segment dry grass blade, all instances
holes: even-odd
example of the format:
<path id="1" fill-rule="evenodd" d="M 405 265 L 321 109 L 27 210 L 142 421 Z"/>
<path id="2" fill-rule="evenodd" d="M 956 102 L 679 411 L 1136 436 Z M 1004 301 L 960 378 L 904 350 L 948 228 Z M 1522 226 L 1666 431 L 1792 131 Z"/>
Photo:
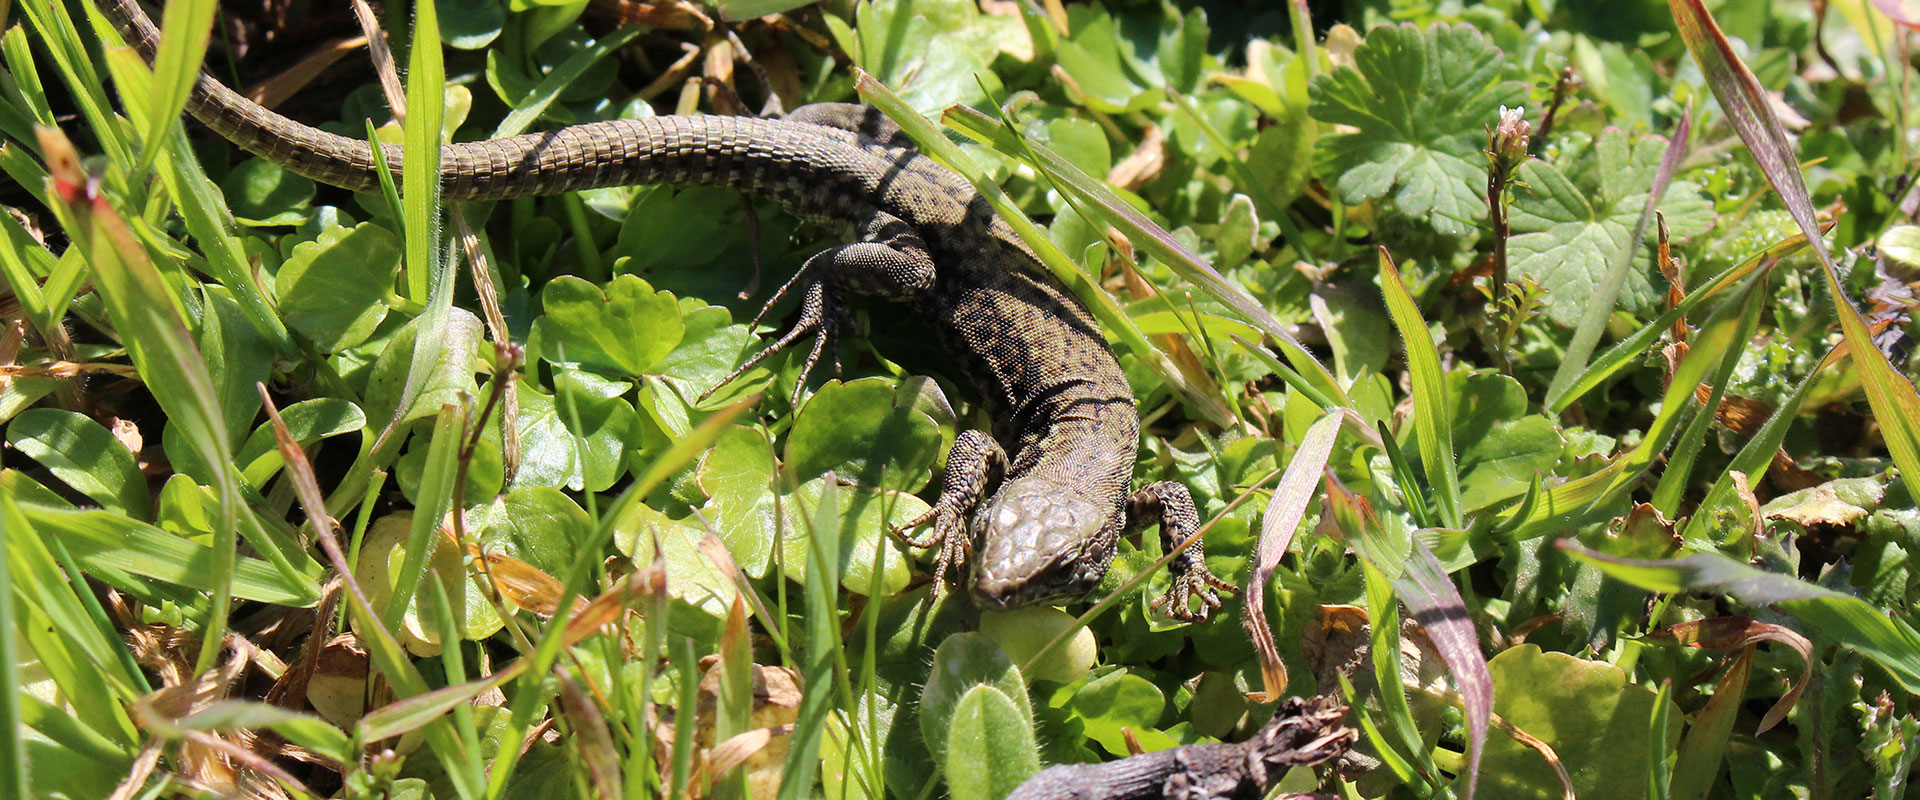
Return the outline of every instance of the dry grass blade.
<path id="1" fill-rule="evenodd" d="M 1394 581 L 1396 593 L 1428 635 L 1459 688 L 1468 725 L 1468 786 L 1464 797 L 1472 799 L 1477 786 L 1493 701 L 1492 678 L 1466 603 L 1431 550 L 1417 538 L 1403 580 Z"/>
<path id="2" fill-rule="evenodd" d="M 1263 514 L 1256 563 L 1244 595 L 1243 625 L 1248 631 L 1260 661 L 1263 684 L 1262 691 L 1249 694 L 1255 702 L 1277 702 L 1284 694 L 1288 681 L 1286 669 L 1274 642 L 1272 630 L 1265 616 L 1264 592 L 1280 559 L 1284 556 L 1308 507 L 1315 495 L 1338 434 L 1343 415 L 1337 410 L 1325 415 L 1311 427 L 1301 439 Z"/>
<path id="3" fill-rule="evenodd" d="M 1673 625 L 1652 635 L 1658 638 L 1667 639 L 1689 647 L 1729 650 L 1740 649 L 1767 642 L 1779 643 L 1792 649 L 1801 656 L 1804 668 L 1799 680 L 1765 714 L 1756 732 L 1763 733 L 1782 721 L 1801 695 L 1811 679 L 1814 660 L 1811 641 L 1792 629 L 1743 617 L 1717 617 Z"/>

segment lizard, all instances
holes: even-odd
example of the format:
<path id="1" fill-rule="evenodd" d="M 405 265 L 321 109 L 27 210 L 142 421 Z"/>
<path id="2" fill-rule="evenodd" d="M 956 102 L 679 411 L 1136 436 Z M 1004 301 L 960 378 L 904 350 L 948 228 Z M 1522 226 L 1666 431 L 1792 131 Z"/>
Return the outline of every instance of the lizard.
<path id="1" fill-rule="evenodd" d="M 826 345 L 845 323 L 845 294 L 914 303 L 982 398 L 994 433 L 969 430 L 956 435 L 938 498 L 926 514 L 893 532 L 915 548 L 937 548 L 933 591 L 943 589 L 949 569 L 966 569 L 965 587 L 977 606 L 996 609 L 1074 601 L 1090 592 L 1107 571 L 1121 536 L 1157 523 L 1169 552 L 1198 529 L 1198 512 L 1185 485 L 1163 480 L 1129 492 L 1141 427 L 1130 386 L 1096 321 L 966 180 L 918 152 L 892 122 L 873 109 L 847 104 L 815 104 L 778 119 L 698 115 L 606 120 L 511 137 L 443 145 L 439 190 L 447 200 L 489 200 L 636 184 L 729 186 L 771 200 L 799 218 L 851 228 L 856 240 L 822 249 L 766 303 L 762 316 L 791 289 L 801 294 L 796 323 L 719 383 L 723 385 L 811 334 L 813 344 L 796 382 L 795 399 Z M 297 175 L 354 191 L 376 191 L 380 180 L 370 143 L 307 126 L 253 103 L 203 72 L 194 86 L 185 110 L 226 140 Z M 1202 619 L 1221 604 L 1218 591 L 1235 591 L 1206 567 L 1198 539 L 1171 559 L 1172 585 L 1156 603 L 1178 620 Z M 151 62 L 161 35 L 135 0 L 100 0 L 101 7 L 129 44 Z M 386 161 L 398 184 L 401 149 L 384 144 Z"/>
<path id="2" fill-rule="evenodd" d="M 1292 696 L 1276 708 L 1274 717 L 1249 740 L 1237 743 L 1185 745 L 1097 764 L 1062 764 L 1044 769 L 1017 787 L 1007 800 L 1255 800 L 1266 797 L 1291 767 L 1322 764 L 1345 754 L 1358 738 L 1358 732 L 1341 724 L 1348 709 L 1329 697 L 1306 699 Z"/>

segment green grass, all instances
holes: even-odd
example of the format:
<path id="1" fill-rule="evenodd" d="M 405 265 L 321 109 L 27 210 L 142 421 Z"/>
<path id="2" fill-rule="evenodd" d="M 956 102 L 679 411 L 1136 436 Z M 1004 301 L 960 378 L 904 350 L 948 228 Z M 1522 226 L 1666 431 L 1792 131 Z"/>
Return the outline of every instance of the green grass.
<path id="1" fill-rule="evenodd" d="M 766 23 L 775 3 L 720 4 L 731 35 L 608 26 L 573 7 L 461 1 L 387 10 L 406 76 L 401 131 L 372 86 L 303 91 L 290 113 L 343 134 L 401 144 L 380 190 L 357 196 L 280 171 L 178 120 L 199 67 L 266 79 L 257 57 L 231 62 L 212 1 L 167 3 L 161 55 L 150 68 L 81 1 L 0 4 L 0 204 L 0 309 L 21 319 L 0 333 L 0 676 L 0 797 L 220 797 L 233 773 L 309 798 L 998 797 L 1039 766 L 1248 736 L 1284 695 L 1339 693 L 1373 771 L 1295 770 L 1285 790 L 1402 797 L 1891 797 L 1911 772 L 1920 671 L 1912 570 L 1920 448 L 1909 306 L 1906 111 L 1918 97 L 1899 60 L 1912 35 L 1868 3 L 1833 11 L 1820 30 L 1797 4 L 1628 3 L 1346 4 L 1326 20 L 1291 7 L 1021 4 L 999 17 L 963 0 L 821 3 Z M 936 497 L 953 437 L 989 423 L 978 394 L 903 306 L 855 302 L 863 330 L 838 348 L 847 370 L 797 388 L 799 356 L 775 358 L 706 398 L 702 394 L 777 332 L 793 301 L 750 328 L 766 292 L 839 234 L 728 190 L 636 187 L 491 203 L 447 204 L 436 195 L 441 144 L 674 109 L 757 105 L 771 85 L 785 102 L 871 102 L 973 185 L 1101 324 L 1129 376 L 1144 425 L 1135 481 L 1178 480 L 1195 493 L 1211 569 L 1244 589 L 1207 623 L 1178 623 L 1154 608 L 1170 559 L 1151 530 L 1121 544 L 1104 584 L 1084 602 L 991 616 L 928 581 L 933 561 L 888 534 Z M 1500 106 L 1523 103 L 1534 132 L 1564 66 L 1586 77 L 1503 194 L 1512 284 L 1492 287 L 1486 146 Z M 1663 215 L 1686 289 L 1670 294 L 1644 233 Z M 725 40 L 753 62 L 701 57 L 663 83 L 661 57 Z M 1759 411 L 1735 428 L 1712 410 L 1731 397 Z M 275 32 L 275 47 L 312 44 L 298 28 Z M 1777 97 L 1811 123 L 1788 133 Z"/>

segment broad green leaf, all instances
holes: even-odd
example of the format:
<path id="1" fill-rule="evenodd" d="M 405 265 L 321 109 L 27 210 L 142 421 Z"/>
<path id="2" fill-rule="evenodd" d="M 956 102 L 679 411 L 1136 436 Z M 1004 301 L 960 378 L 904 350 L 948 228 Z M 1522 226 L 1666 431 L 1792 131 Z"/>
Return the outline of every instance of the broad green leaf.
<path id="1" fill-rule="evenodd" d="M 1672 326 L 1704 301 L 1749 275 L 1761 266 L 1794 253 L 1806 242 L 1806 236 L 1796 234 L 1775 244 L 1722 272 L 1691 292 L 1679 303 L 1611 347 L 1595 360 L 1556 398 L 1549 397 L 1545 405 L 1549 413 L 1557 414 L 1627 366 L 1638 361 Z"/>
<path id="2" fill-rule="evenodd" d="M 556 397 L 548 396 L 517 382 L 512 388 L 520 408 L 518 422 L 522 449 L 520 467 L 514 478 L 513 487 L 548 486 L 600 492 L 610 487 L 625 473 L 628 444 L 640 422 L 633 406 L 621 397 L 596 397 L 584 391 Z"/>
<path id="3" fill-rule="evenodd" d="M 1690 141 L 1692 126 L 1691 107 L 1676 124 L 1673 139 L 1667 144 L 1643 192 L 1646 198 L 1641 211 L 1628 235 L 1609 259 L 1606 271 L 1587 298 L 1565 358 L 1555 372 L 1548 394 L 1553 396 L 1583 370 L 1616 306 L 1622 288 L 1634 264 L 1643 257 L 1642 248 L 1648 227 L 1654 222 Z M 1639 184 L 1621 184 L 1622 178 L 1632 178 L 1636 171 L 1611 169 L 1623 154 L 1623 138 L 1614 127 L 1601 133 L 1599 157 L 1602 172 L 1599 184 L 1604 195 L 1616 195 L 1626 191 L 1641 191 Z M 1677 197 L 1667 210 L 1675 211 L 1676 223 L 1685 224 L 1682 207 L 1699 203 L 1698 192 L 1687 191 Z M 1670 234 L 1672 224 L 1660 217 Z"/>
<path id="4" fill-rule="evenodd" d="M 1024 713 L 1024 698 L 1016 699 L 992 685 L 976 684 L 966 691 L 952 710 L 947 737 L 946 771 L 950 793 L 955 800 L 1001 800 L 1040 769 L 1038 749 L 1029 714 Z"/>
<path id="5" fill-rule="evenodd" d="M 282 316 L 288 326 L 312 342 L 315 348 L 324 353 L 336 352 L 365 342 L 388 313 L 387 298 L 393 294 L 394 279 L 400 268 L 401 240 L 389 231 L 372 223 L 363 223 L 352 228 L 336 227 L 325 230 L 316 240 L 299 243 L 274 279 Z"/>
<path id="6" fill-rule="evenodd" d="M 989 68 L 1002 52 L 1018 55 L 1028 42 L 1021 24 L 1014 17 L 983 14 L 975 3 L 964 0 L 881 0 L 860 5 L 855 12 L 855 29 L 859 44 L 856 65 L 899 91 L 902 98 L 920 114 L 931 114 L 956 103 L 973 104 L 1001 91 L 1000 78 Z"/>
<path id="7" fill-rule="evenodd" d="M 445 41 L 448 46 L 464 50 L 476 50 L 483 49 L 500 35 L 506 16 L 501 0 L 443 0 L 440 16 Z M 504 134 L 496 133 L 495 137 L 515 135 L 521 131 Z"/>
<path id="8" fill-rule="evenodd" d="M 836 566 L 841 578 L 841 586 L 850 592 L 865 595 L 874 589 L 875 549 L 880 550 L 880 595 L 891 596 L 906 588 L 912 577 L 912 565 L 906 546 L 889 533 L 923 515 L 929 509 L 925 502 L 910 494 L 854 484 L 838 488 L 840 509 L 836 539 L 839 543 Z M 813 545 L 799 512 L 816 507 L 823 500 L 830 478 L 816 478 L 801 485 L 796 492 L 783 492 L 778 500 L 787 519 L 781 547 L 787 577 L 804 586 L 812 579 L 804 566 Z"/>
<path id="9" fill-rule="evenodd" d="M 233 214 L 243 222 L 254 225 L 287 225 L 299 223 L 306 217 L 310 203 L 316 193 L 316 185 L 312 180 L 295 174 L 265 159 L 257 158 L 241 163 L 228 174 L 221 187 L 230 203 Z"/>
<path id="10" fill-rule="evenodd" d="M 1553 420 L 1544 416 L 1527 414 L 1528 403 L 1524 388 L 1513 378 L 1489 372 L 1469 374 L 1456 372 L 1449 375 L 1448 385 L 1455 398 L 1453 440 L 1460 444 L 1459 463 L 1463 511 L 1475 511 L 1524 494 L 1535 474 L 1550 475 L 1565 449 L 1566 440 Z"/>
<path id="11" fill-rule="evenodd" d="M 712 500 L 707 506 L 707 516 L 743 571 L 756 578 L 764 576 L 773 556 L 778 528 L 778 497 L 773 488 L 775 469 L 773 451 L 764 434 L 753 428 L 738 426 L 728 429 L 701 459 L 697 473 L 700 490 Z"/>
<path id="12" fill-rule="evenodd" d="M 1499 78 L 1505 55 L 1471 26 L 1437 24 L 1424 31 L 1411 24 L 1372 29 L 1353 55 L 1354 63 L 1313 79 L 1309 114 L 1323 123 L 1352 126 L 1356 131 L 1322 135 L 1314 156 L 1315 170 L 1346 203 L 1354 205 L 1391 196 L 1399 212 L 1428 221 L 1440 234 L 1465 234 L 1485 213 L 1485 160 L 1479 151 L 1502 106 L 1520 106 L 1526 99 L 1525 85 Z"/>
<path id="13" fill-rule="evenodd" d="M 1129 753 L 1124 730 L 1131 730 L 1148 750 L 1164 749 L 1176 743 L 1158 729 L 1157 724 L 1165 712 L 1167 700 L 1163 691 L 1151 682 L 1122 668 L 1098 671 L 1075 691 L 1066 702 L 1065 709 L 1085 726 L 1085 734 L 1111 753 Z"/>
<path id="14" fill-rule="evenodd" d="M 478 396 L 474 375 L 474 359 L 483 334 L 480 319 L 464 309 L 449 309 L 442 321 L 429 314 L 411 320 L 392 337 L 373 365 L 366 394 L 366 417 L 375 426 L 398 425 L 438 413 L 444 404 L 461 402 L 462 395 Z M 439 345 L 433 348 L 422 344 L 422 333 Z"/>
<path id="15" fill-rule="evenodd" d="M 883 379 L 862 379 L 846 383 L 828 382 L 796 413 L 784 457 L 796 480 L 808 481 L 831 471 L 864 485 L 913 492 L 927 483 L 941 443 L 940 430 L 931 418 L 911 405 L 918 395 L 903 393 Z"/>
<path id="16" fill-rule="evenodd" d="M 575 555 L 576 550 L 589 536 L 593 523 L 584 510 L 566 494 L 551 487 L 536 486 L 517 489 L 469 512 L 468 525 L 471 533 L 478 536 L 486 549 L 516 558 L 551 575 L 562 574 Z"/>
<path id="17" fill-rule="evenodd" d="M 1489 660 L 1496 714 L 1552 747 L 1572 777 L 1577 797 L 1631 799 L 1645 796 L 1647 761 L 1622 755 L 1643 751 L 1654 711 L 1655 693 L 1627 681 L 1627 674 L 1615 666 L 1555 652 L 1542 652 L 1538 645 L 1526 644 L 1504 650 Z M 1489 738 L 1482 764 L 1483 786 L 1489 797 L 1557 800 L 1564 795 L 1559 780 L 1540 753 L 1503 734 Z M 1681 714 L 1670 710 L 1666 741 L 1678 739 Z"/>
<path id="18" fill-rule="evenodd" d="M 7 425 L 6 440 L 8 444 L 39 463 L 62 481 L 113 511 L 141 520 L 151 518 L 152 506 L 145 479 L 135 462 L 133 453 L 102 425 L 87 417 L 70 411 L 37 407 L 21 413 Z"/>
<path id="19" fill-rule="evenodd" d="M 433 572 L 451 588 L 463 591 L 454 598 L 453 621 L 463 639 L 480 640 L 499 630 L 503 623 L 486 590 L 470 578 L 464 550 L 439 533 L 437 524 L 428 539 L 425 556 L 416 557 L 408 548 L 409 529 L 416 516 L 404 512 L 380 518 L 369 529 L 354 570 L 356 579 L 376 608 L 396 601 L 396 590 L 406 577 L 407 562 L 418 560 L 422 572 Z M 429 584 L 435 577 L 415 575 L 419 588 L 398 599 L 406 604 L 393 617 L 402 624 L 392 626 L 402 643 L 416 655 L 429 656 L 438 654 L 442 649 L 441 624 L 430 601 L 418 596 L 430 591 Z"/>
<path id="20" fill-rule="evenodd" d="M 1539 158 L 1523 164 L 1510 215 L 1513 236 L 1508 243 L 1513 275 L 1532 279 L 1547 290 L 1546 316 L 1560 325 L 1574 325 L 1593 303 L 1605 301 L 1601 292 L 1617 254 L 1627 247 L 1649 204 L 1648 194 L 1669 143 L 1665 138 L 1647 135 L 1630 142 L 1627 133 L 1609 127 L 1589 147 L 1561 157 L 1558 165 Z M 1712 206 L 1693 182 L 1679 180 L 1668 187 L 1658 206 L 1676 243 L 1705 232 L 1715 221 Z M 1618 293 L 1618 309 L 1638 315 L 1654 308 L 1664 295 L 1665 281 L 1659 277 L 1648 248 L 1637 248 Z"/>
<path id="21" fill-rule="evenodd" d="M 729 312 L 722 307 L 705 305 L 691 299 L 683 299 L 680 303 L 684 333 L 673 349 L 652 365 L 650 372 L 678 382 L 690 398 L 718 384 L 749 349 L 762 346 L 747 325 L 733 323 Z M 728 385 L 753 385 L 755 374 L 763 371 L 757 367 Z M 727 401 L 726 386 L 707 402 L 717 404 Z"/>
<path id="22" fill-rule="evenodd" d="M 613 522 L 614 544 L 637 564 L 649 564 L 658 554 L 666 561 L 668 594 L 681 604 L 708 617 L 707 624 L 724 619 L 738 592 L 735 584 L 706 556 L 699 551 L 698 545 L 705 532 L 687 521 L 674 520 L 644 504 L 632 503 Z M 657 536 L 659 550 L 654 549 Z"/>
<path id="23" fill-rule="evenodd" d="M 278 410 L 293 440 L 305 447 L 321 439 L 364 430 L 367 418 L 353 402 L 335 398 L 316 398 L 288 405 Z M 270 421 L 255 429 L 240 448 L 236 463 L 242 465 L 244 477 L 249 485 L 260 487 L 284 464 L 277 449 Z"/>
<path id="24" fill-rule="evenodd" d="M 938 645 L 919 700 L 920 729 L 929 749 L 937 760 L 945 761 L 953 716 L 963 696 L 975 686 L 988 686 L 1018 701 L 1015 707 L 1026 711 L 1025 722 L 1031 729 L 1033 712 L 1026 702 L 1027 690 L 1024 678 L 1009 656 L 984 633 L 959 633 L 946 638 Z"/>
<path id="25" fill-rule="evenodd" d="M 1096 638 L 1091 630 L 1079 624 L 1075 617 L 1057 608 L 1035 606 L 1000 612 L 984 611 L 980 617 L 980 632 L 990 638 L 1018 664 L 1029 664 L 1021 672 L 1036 681 L 1070 683 L 1083 677 L 1098 664 Z M 1043 653 L 1043 649 L 1058 635 L 1072 631 L 1066 644 Z"/>

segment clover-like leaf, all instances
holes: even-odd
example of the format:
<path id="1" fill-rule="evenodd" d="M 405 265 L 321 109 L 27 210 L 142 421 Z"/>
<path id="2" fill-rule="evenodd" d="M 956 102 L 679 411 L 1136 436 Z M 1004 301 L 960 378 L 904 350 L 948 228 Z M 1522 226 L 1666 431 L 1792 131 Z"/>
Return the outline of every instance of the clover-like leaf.
<path id="1" fill-rule="evenodd" d="M 520 406 L 519 428 L 522 444 L 522 459 L 512 487 L 548 486 L 600 492 L 608 488 L 624 473 L 627 448 L 639 425 L 639 415 L 628 401 L 617 395 L 610 396 L 577 387 L 591 380 L 582 372 L 561 370 L 555 381 L 570 392 L 558 397 L 531 390 L 518 383 L 514 386 Z"/>
<path id="2" fill-rule="evenodd" d="M 928 505 L 914 495 L 863 486 L 839 488 L 841 549 L 839 570 L 842 587 L 854 594 L 866 595 L 878 589 L 879 596 L 889 596 L 904 590 L 912 576 L 906 546 L 887 532 L 900 527 L 926 513 Z M 804 586 L 809 545 L 802 511 L 810 512 L 820 501 L 826 486 L 824 477 L 802 484 L 796 492 L 782 494 L 779 506 L 786 520 L 786 535 L 780 542 L 786 576 Z M 875 583 L 876 551 L 879 571 L 877 588 Z"/>
<path id="3" fill-rule="evenodd" d="M 1064 708 L 1085 726 L 1086 735 L 1113 753 L 1129 753 L 1126 730 L 1132 730 L 1148 750 L 1163 749 L 1177 744 L 1157 728 L 1166 706 L 1165 694 L 1150 681 L 1123 668 L 1116 668 L 1096 673 L 1075 691 Z"/>
<path id="4" fill-rule="evenodd" d="M 1590 146 L 1562 156 L 1558 165 L 1535 159 L 1521 167 L 1522 182 L 1510 214 L 1514 236 L 1508 241 L 1514 274 L 1532 279 L 1547 290 L 1546 317 L 1562 325 L 1573 325 L 1584 310 L 1584 298 L 1593 294 L 1619 250 L 1625 246 L 1647 203 L 1647 192 L 1668 143 L 1664 137 L 1644 136 L 1630 143 L 1626 132 L 1611 128 L 1602 132 Z M 1690 181 L 1673 181 L 1658 206 L 1675 241 L 1703 233 L 1713 225 L 1714 212 L 1698 186 Z M 1663 297 L 1664 280 L 1660 282 L 1646 247 L 1641 249 L 1626 277 L 1618 301 L 1622 311 L 1645 312 Z"/>
<path id="5" fill-rule="evenodd" d="M 400 631 L 396 632 L 412 653 L 424 656 L 436 655 L 441 651 L 440 624 L 434 614 L 435 603 L 424 595 L 437 575 L 446 585 L 456 628 L 463 639 L 478 640 L 491 635 L 504 625 L 487 593 L 470 576 L 462 548 L 446 536 L 432 536 L 432 550 L 427 564 L 428 572 L 408 602 Z M 376 609 L 384 607 L 393 595 L 393 588 L 405 559 L 411 512 L 403 512 L 380 518 L 369 529 L 354 568 L 355 577 Z"/>
<path id="6" fill-rule="evenodd" d="M 1354 53 L 1354 62 L 1313 80 L 1309 113 L 1319 121 L 1355 127 L 1358 131 L 1322 136 L 1314 158 L 1316 172 L 1335 187 L 1342 200 L 1353 205 L 1389 196 L 1404 214 L 1425 219 L 1438 233 L 1462 235 L 1487 212 L 1484 196 L 1486 162 L 1480 153 L 1487 126 L 1496 120 L 1500 106 L 1519 106 L 1527 96 L 1524 84 L 1499 78 L 1505 56 L 1479 32 L 1469 26 L 1437 24 L 1423 32 L 1413 24 L 1373 29 Z"/>
<path id="7" fill-rule="evenodd" d="M 602 288 L 573 276 L 562 276 L 550 282 L 540 295 L 546 314 L 534 322 L 534 335 L 543 358 L 556 363 L 574 363 L 620 376 L 637 376 L 645 373 L 678 345 L 685 332 L 677 301 L 671 293 L 655 290 L 645 281 L 635 275 L 621 275 Z"/>
<path id="8" fill-rule="evenodd" d="M 773 488 L 774 462 L 773 451 L 765 436 L 754 428 L 735 426 L 720 436 L 713 448 L 703 456 L 697 471 L 699 487 L 711 500 L 708 518 L 742 570 L 756 578 L 764 576 L 772 558 L 776 525 L 776 495 Z"/>
<path id="9" fill-rule="evenodd" d="M 282 266 L 275 280 L 282 318 L 288 326 L 310 340 L 320 352 L 332 353 L 364 342 L 385 318 L 389 308 L 383 300 L 392 292 L 393 278 L 400 265 L 400 241 L 392 232 L 369 222 L 352 227 L 327 228 L 316 240 L 295 245 L 292 255 Z"/>

